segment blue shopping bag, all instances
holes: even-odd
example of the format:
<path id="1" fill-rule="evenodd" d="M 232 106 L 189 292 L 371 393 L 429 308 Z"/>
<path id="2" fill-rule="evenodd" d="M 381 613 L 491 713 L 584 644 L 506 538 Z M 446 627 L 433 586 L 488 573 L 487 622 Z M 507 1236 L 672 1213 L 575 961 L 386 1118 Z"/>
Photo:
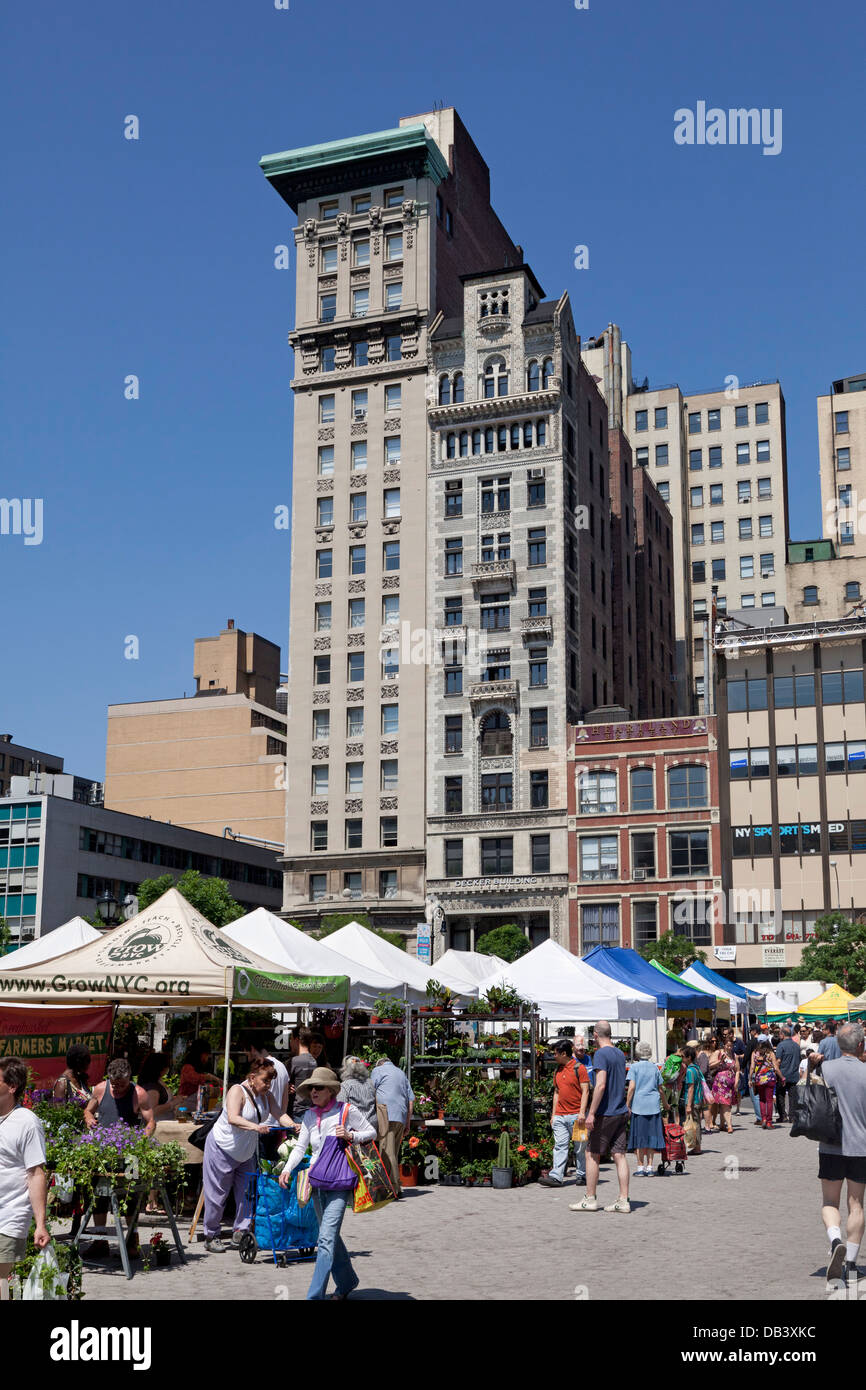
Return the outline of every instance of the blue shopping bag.
<path id="1" fill-rule="evenodd" d="M 296 1200 L 297 1170 L 286 1188 L 282 1188 L 276 1179 L 261 1173 L 258 1179 L 255 1215 L 255 1228 L 257 1241 L 261 1247 L 269 1247 L 274 1251 L 315 1246 L 318 1238 L 318 1221 L 313 1204 L 302 1206 Z"/>

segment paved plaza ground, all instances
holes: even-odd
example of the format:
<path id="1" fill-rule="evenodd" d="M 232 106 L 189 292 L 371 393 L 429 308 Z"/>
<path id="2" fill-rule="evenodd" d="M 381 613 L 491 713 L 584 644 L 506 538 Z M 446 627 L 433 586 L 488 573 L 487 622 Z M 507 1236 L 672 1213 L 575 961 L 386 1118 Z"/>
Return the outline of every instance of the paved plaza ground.
<path id="1" fill-rule="evenodd" d="M 533 1185 L 512 1191 L 426 1186 L 408 1190 L 403 1201 L 371 1215 L 346 1217 L 342 1231 L 362 1285 L 353 1298 L 372 1300 L 546 1300 L 565 1296 L 646 1300 L 709 1299 L 825 1300 L 826 1240 L 821 1222 L 816 1145 L 804 1139 L 791 1140 L 787 1126 L 765 1133 L 743 1112 L 732 1135 L 705 1136 L 703 1155 L 689 1159 L 685 1175 L 631 1179 L 632 1214 L 573 1213 L 568 1206 L 582 1194 L 570 1178 L 561 1192 Z M 117 1257 L 85 1263 L 84 1290 L 87 1301 L 303 1299 L 312 1273 L 310 1263 L 275 1269 L 269 1253 L 260 1254 L 253 1265 L 244 1265 L 236 1252 L 208 1255 L 200 1243 L 189 1246 L 188 1265 L 141 1272 L 141 1261 L 134 1261 L 135 1278 L 125 1280 Z M 599 1206 L 617 1196 L 613 1165 L 603 1167 Z M 151 1232 L 146 1218 L 140 1230 L 143 1244 Z M 181 1226 L 185 1242 L 189 1221 Z"/>

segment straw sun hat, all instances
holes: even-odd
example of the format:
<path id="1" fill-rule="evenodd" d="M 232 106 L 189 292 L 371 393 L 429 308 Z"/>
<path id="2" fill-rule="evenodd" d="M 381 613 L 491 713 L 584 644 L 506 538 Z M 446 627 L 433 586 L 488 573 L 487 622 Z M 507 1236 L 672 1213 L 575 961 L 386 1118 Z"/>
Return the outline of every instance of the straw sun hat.
<path id="1" fill-rule="evenodd" d="M 324 1067 L 317 1067 L 307 1080 L 297 1086 L 297 1093 L 309 1096 L 310 1089 L 315 1086 L 328 1087 L 336 1094 L 341 1088 L 342 1082 L 331 1069 Z"/>

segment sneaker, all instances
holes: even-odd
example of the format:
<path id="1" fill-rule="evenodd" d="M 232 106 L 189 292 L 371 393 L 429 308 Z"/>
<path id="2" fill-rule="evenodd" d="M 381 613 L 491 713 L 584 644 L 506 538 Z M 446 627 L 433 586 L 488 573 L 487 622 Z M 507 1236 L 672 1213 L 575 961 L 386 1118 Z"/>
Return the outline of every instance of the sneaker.
<path id="1" fill-rule="evenodd" d="M 846 1282 L 853 1281 L 857 1282 L 858 1276 L 858 1267 L 856 1262 L 850 1262 L 846 1260 L 843 1276 Z"/>
<path id="2" fill-rule="evenodd" d="M 626 1199 L 619 1198 L 613 1203 L 605 1206 L 604 1209 L 607 1212 L 611 1212 L 630 1213 L 632 1209 L 630 1202 Z"/>
<path id="3" fill-rule="evenodd" d="M 540 1186 L 560 1188 L 563 1182 L 549 1175 L 545 1175 L 540 1177 L 538 1181 Z"/>
<path id="4" fill-rule="evenodd" d="M 828 1262 L 826 1278 L 828 1282 L 839 1279 L 842 1275 L 846 1260 L 846 1246 L 840 1238 L 835 1238 L 832 1243 L 830 1255 Z"/>
<path id="5" fill-rule="evenodd" d="M 241 1230 L 233 1230 L 231 1238 L 231 1248 L 236 1249 L 240 1246 L 241 1240 L 245 1232 Z"/>
<path id="6" fill-rule="evenodd" d="M 220 1238 L 217 1237 L 205 1240 L 204 1245 L 205 1250 L 209 1253 L 225 1253 L 227 1248 Z"/>
<path id="7" fill-rule="evenodd" d="M 570 1210 L 579 1211 L 596 1211 L 599 1209 L 596 1197 L 585 1196 L 577 1203 L 570 1204 Z"/>
<path id="8" fill-rule="evenodd" d="M 587 1182 L 586 1175 L 578 1175 L 575 1180 L 575 1185 L 585 1187 Z"/>

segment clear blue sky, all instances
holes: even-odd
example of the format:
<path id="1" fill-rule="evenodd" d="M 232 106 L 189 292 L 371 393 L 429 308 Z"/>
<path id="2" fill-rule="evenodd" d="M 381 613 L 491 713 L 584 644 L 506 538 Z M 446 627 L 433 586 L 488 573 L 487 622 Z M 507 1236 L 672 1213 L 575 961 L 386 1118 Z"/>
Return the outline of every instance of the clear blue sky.
<path id="1" fill-rule="evenodd" d="M 864 371 L 864 15 L 853 0 L 828 9 L 798 0 L 709 4 L 594 0 L 581 12 L 568 0 L 441 0 L 434 6 L 292 0 L 287 12 L 267 0 L 154 0 L 135 6 L 92 0 L 85 6 L 17 4 L 6 20 L 1 104 L 4 130 L 2 496 L 44 498 L 44 541 L 37 547 L 0 535 L 0 578 L 5 599 L 0 731 L 65 757 L 70 771 L 103 776 L 106 704 L 191 692 L 193 638 L 218 632 L 229 617 L 287 647 L 289 541 L 272 526 L 273 509 L 291 498 L 290 330 L 294 272 L 273 269 L 273 247 L 291 239 L 292 216 L 256 167 L 264 153 L 392 126 L 439 101 L 457 107 L 492 170 L 493 203 L 551 297 L 567 287 L 584 337 L 617 320 L 632 347 L 635 376 L 694 390 L 721 385 L 725 376 L 780 379 L 787 399 L 792 537 L 820 533 L 815 399 L 835 377 Z M 783 149 L 776 158 L 750 147 L 682 148 L 673 143 L 674 109 L 707 105 L 783 108 Z M 125 401 L 122 382 L 130 372 L 141 378 L 141 400 Z M 590 270 L 572 267 L 577 242 L 590 246 Z M 123 139 L 123 120 L 140 118 L 140 141 Z M 124 660 L 124 637 L 140 639 L 140 660 Z"/>

